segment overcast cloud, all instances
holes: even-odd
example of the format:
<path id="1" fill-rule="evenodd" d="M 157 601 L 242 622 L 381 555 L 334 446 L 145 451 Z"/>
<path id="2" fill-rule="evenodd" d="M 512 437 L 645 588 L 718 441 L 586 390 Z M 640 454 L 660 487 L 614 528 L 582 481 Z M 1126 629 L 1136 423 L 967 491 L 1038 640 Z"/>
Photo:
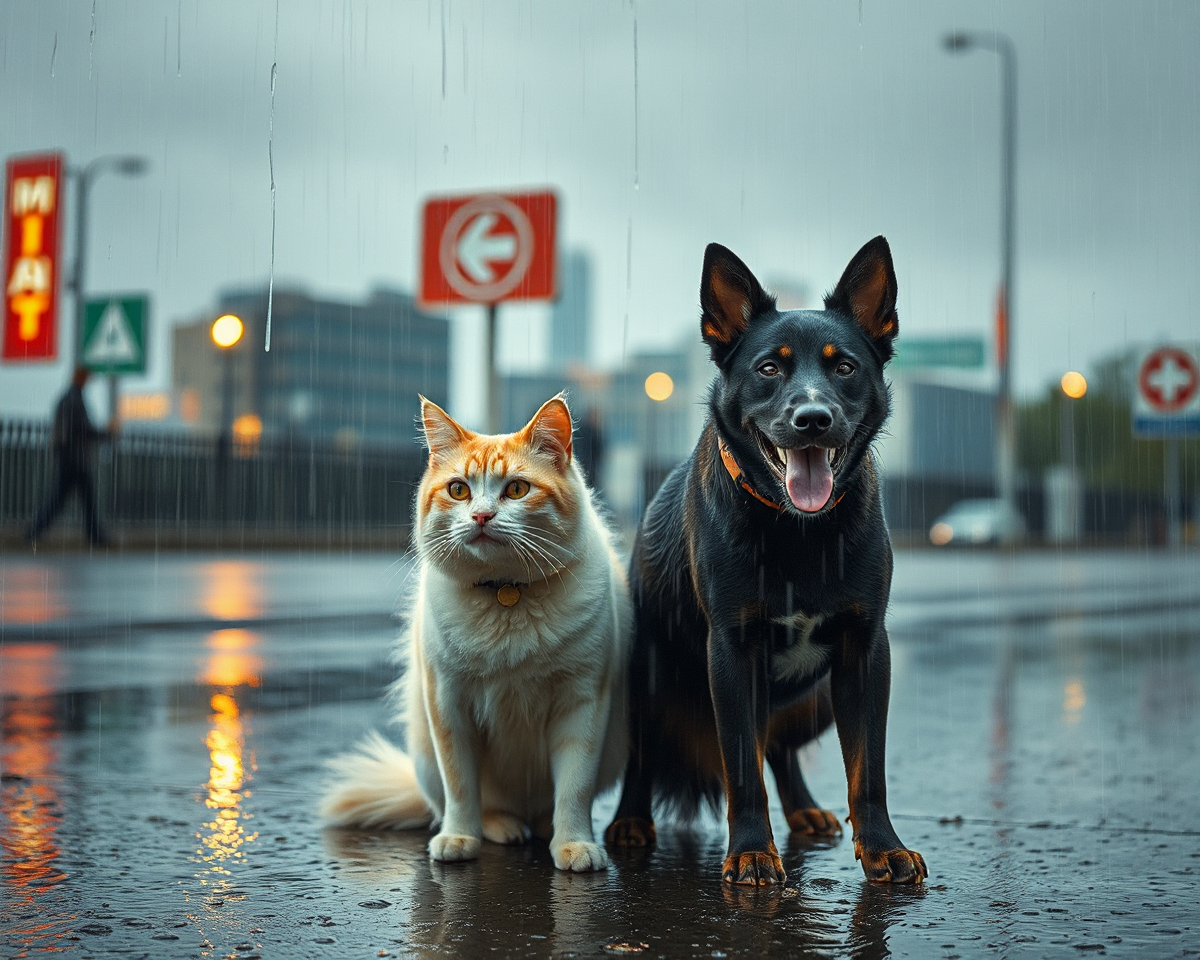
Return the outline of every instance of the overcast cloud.
<path id="1" fill-rule="evenodd" d="M 999 267 L 999 73 L 995 55 L 944 53 L 939 38 L 953 28 L 996 28 L 1012 36 L 1020 55 L 1015 343 L 1016 384 L 1025 394 L 1126 344 L 1161 337 L 1197 340 L 1200 236 L 1200 5 L 1193 2 L 761 2 L 445 2 L 95 2 L 8 1 L 0 11 L 0 144 L 5 155 L 58 148 L 75 164 L 105 153 L 142 153 L 152 170 L 137 181 L 106 175 L 93 188 L 89 292 L 149 290 L 157 326 L 151 374 L 130 389 L 168 381 L 165 325 L 206 313 L 222 287 L 266 283 L 272 246 L 269 159 L 272 61 L 278 62 L 273 147 L 277 193 L 276 284 L 298 284 L 317 294 L 360 298 L 375 284 L 412 289 L 416 273 L 417 209 L 429 194 L 550 185 L 561 194 L 561 245 L 589 250 L 596 270 L 594 347 L 599 361 L 615 366 L 625 350 L 671 346 L 696 333 L 699 265 L 707 241 L 734 248 L 762 278 L 792 278 L 822 292 L 863 242 L 881 232 L 892 243 L 899 279 L 902 335 L 990 331 Z M 56 366 L 0 367 L 0 413 L 44 416 L 66 377 L 65 360 Z M 545 309 L 506 309 L 503 359 L 511 366 L 535 366 L 544 355 Z M 456 314 L 458 401 L 473 407 L 479 310 Z"/>

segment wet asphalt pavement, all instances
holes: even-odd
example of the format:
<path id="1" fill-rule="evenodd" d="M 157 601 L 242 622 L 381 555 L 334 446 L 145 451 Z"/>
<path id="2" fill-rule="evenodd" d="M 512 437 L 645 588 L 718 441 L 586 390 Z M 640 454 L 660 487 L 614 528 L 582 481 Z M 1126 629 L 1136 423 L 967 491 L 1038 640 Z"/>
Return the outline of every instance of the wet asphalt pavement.
<path id="1" fill-rule="evenodd" d="M 1200 719 L 1200 556 L 1143 552 L 898 554 L 891 618 L 894 673 L 889 731 L 890 807 L 902 840 L 927 858 L 931 877 L 923 887 L 891 888 L 866 884 L 847 837 L 829 846 L 790 841 L 778 807 L 773 818 L 789 877 L 784 890 L 736 890 L 719 882 L 726 832 L 717 819 L 690 828 L 661 823 L 653 852 L 615 855 L 613 869 L 593 876 L 557 873 L 545 845 L 485 849 L 478 863 L 444 866 L 427 861 L 424 834 L 324 831 L 314 815 L 324 761 L 388 718 L 378 695 L 395 673 L 388 660 L 395 629 L 390 619 L 409 567 L 386 556 L 0 556 L 0 787 L 0 957 L 24 957 L 51 950 L 79 956 L 180 957 L 746 957 L 1200 957 Z M 845 818 L 847 786 L 833 733 L 801 757 L 815 797 Z M 616 802 L 610 795 L 596 805 L 598 834 Z"/>

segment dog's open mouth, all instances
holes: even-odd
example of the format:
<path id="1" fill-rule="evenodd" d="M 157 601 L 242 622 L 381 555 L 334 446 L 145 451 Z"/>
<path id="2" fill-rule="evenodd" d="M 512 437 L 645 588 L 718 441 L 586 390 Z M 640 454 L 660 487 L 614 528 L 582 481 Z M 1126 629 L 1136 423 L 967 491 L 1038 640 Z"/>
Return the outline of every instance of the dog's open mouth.
<path id="1" fill-rule="evenodd" d="M 843 449 L 813 445 L 791 448 L 785 448 L 775 445 L 761 432 L 754 428 L 755 438 L 766 462 L 783 484 L 793 505 L 799 510 L 806 513 L 815 513 L 821 511 L 832 497 L 834 476 L 843 454 Z"/>

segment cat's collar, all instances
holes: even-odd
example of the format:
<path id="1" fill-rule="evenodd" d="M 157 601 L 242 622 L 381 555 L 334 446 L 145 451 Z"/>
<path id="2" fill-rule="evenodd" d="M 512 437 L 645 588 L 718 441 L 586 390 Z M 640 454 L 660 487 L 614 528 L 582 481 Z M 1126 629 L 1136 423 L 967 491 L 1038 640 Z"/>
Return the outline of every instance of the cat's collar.
<path id="1" fill-rule="evenodd" d="M 478 582 L 473 586 L 494 590 L 497 603 L 505 607 L 511 607 L 520 601 L 522 595 L 521 588 L 529 585 L 509 581 L 486 580 Z"/>

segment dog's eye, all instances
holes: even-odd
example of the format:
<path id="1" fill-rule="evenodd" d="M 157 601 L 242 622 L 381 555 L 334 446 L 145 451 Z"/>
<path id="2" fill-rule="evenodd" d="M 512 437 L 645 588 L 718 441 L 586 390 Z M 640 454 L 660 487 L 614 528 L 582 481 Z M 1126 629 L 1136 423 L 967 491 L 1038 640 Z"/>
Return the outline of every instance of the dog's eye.
<path id="1" fill-rule="evenodd" d="M 448 484 L 447 490 L 452 499 L 459 501 L 467 500 L 470 495 L 470 488 L 466 483 L 460 480 L 455 480 Z"/>
<path id="2" fill-rule="evenodd" d="M 855 366 L 848 361 L 841 361 L 834 370 L 839 375 L 845 377 L 852 375 L 855 371 Z"/>
<path id="3" fill-rule="evenodd" d="M 757 368 L 757 372 L 764 377 L 774 377 L 780 372 L 777 364 L 772 361 L 766 361 Z"/>

